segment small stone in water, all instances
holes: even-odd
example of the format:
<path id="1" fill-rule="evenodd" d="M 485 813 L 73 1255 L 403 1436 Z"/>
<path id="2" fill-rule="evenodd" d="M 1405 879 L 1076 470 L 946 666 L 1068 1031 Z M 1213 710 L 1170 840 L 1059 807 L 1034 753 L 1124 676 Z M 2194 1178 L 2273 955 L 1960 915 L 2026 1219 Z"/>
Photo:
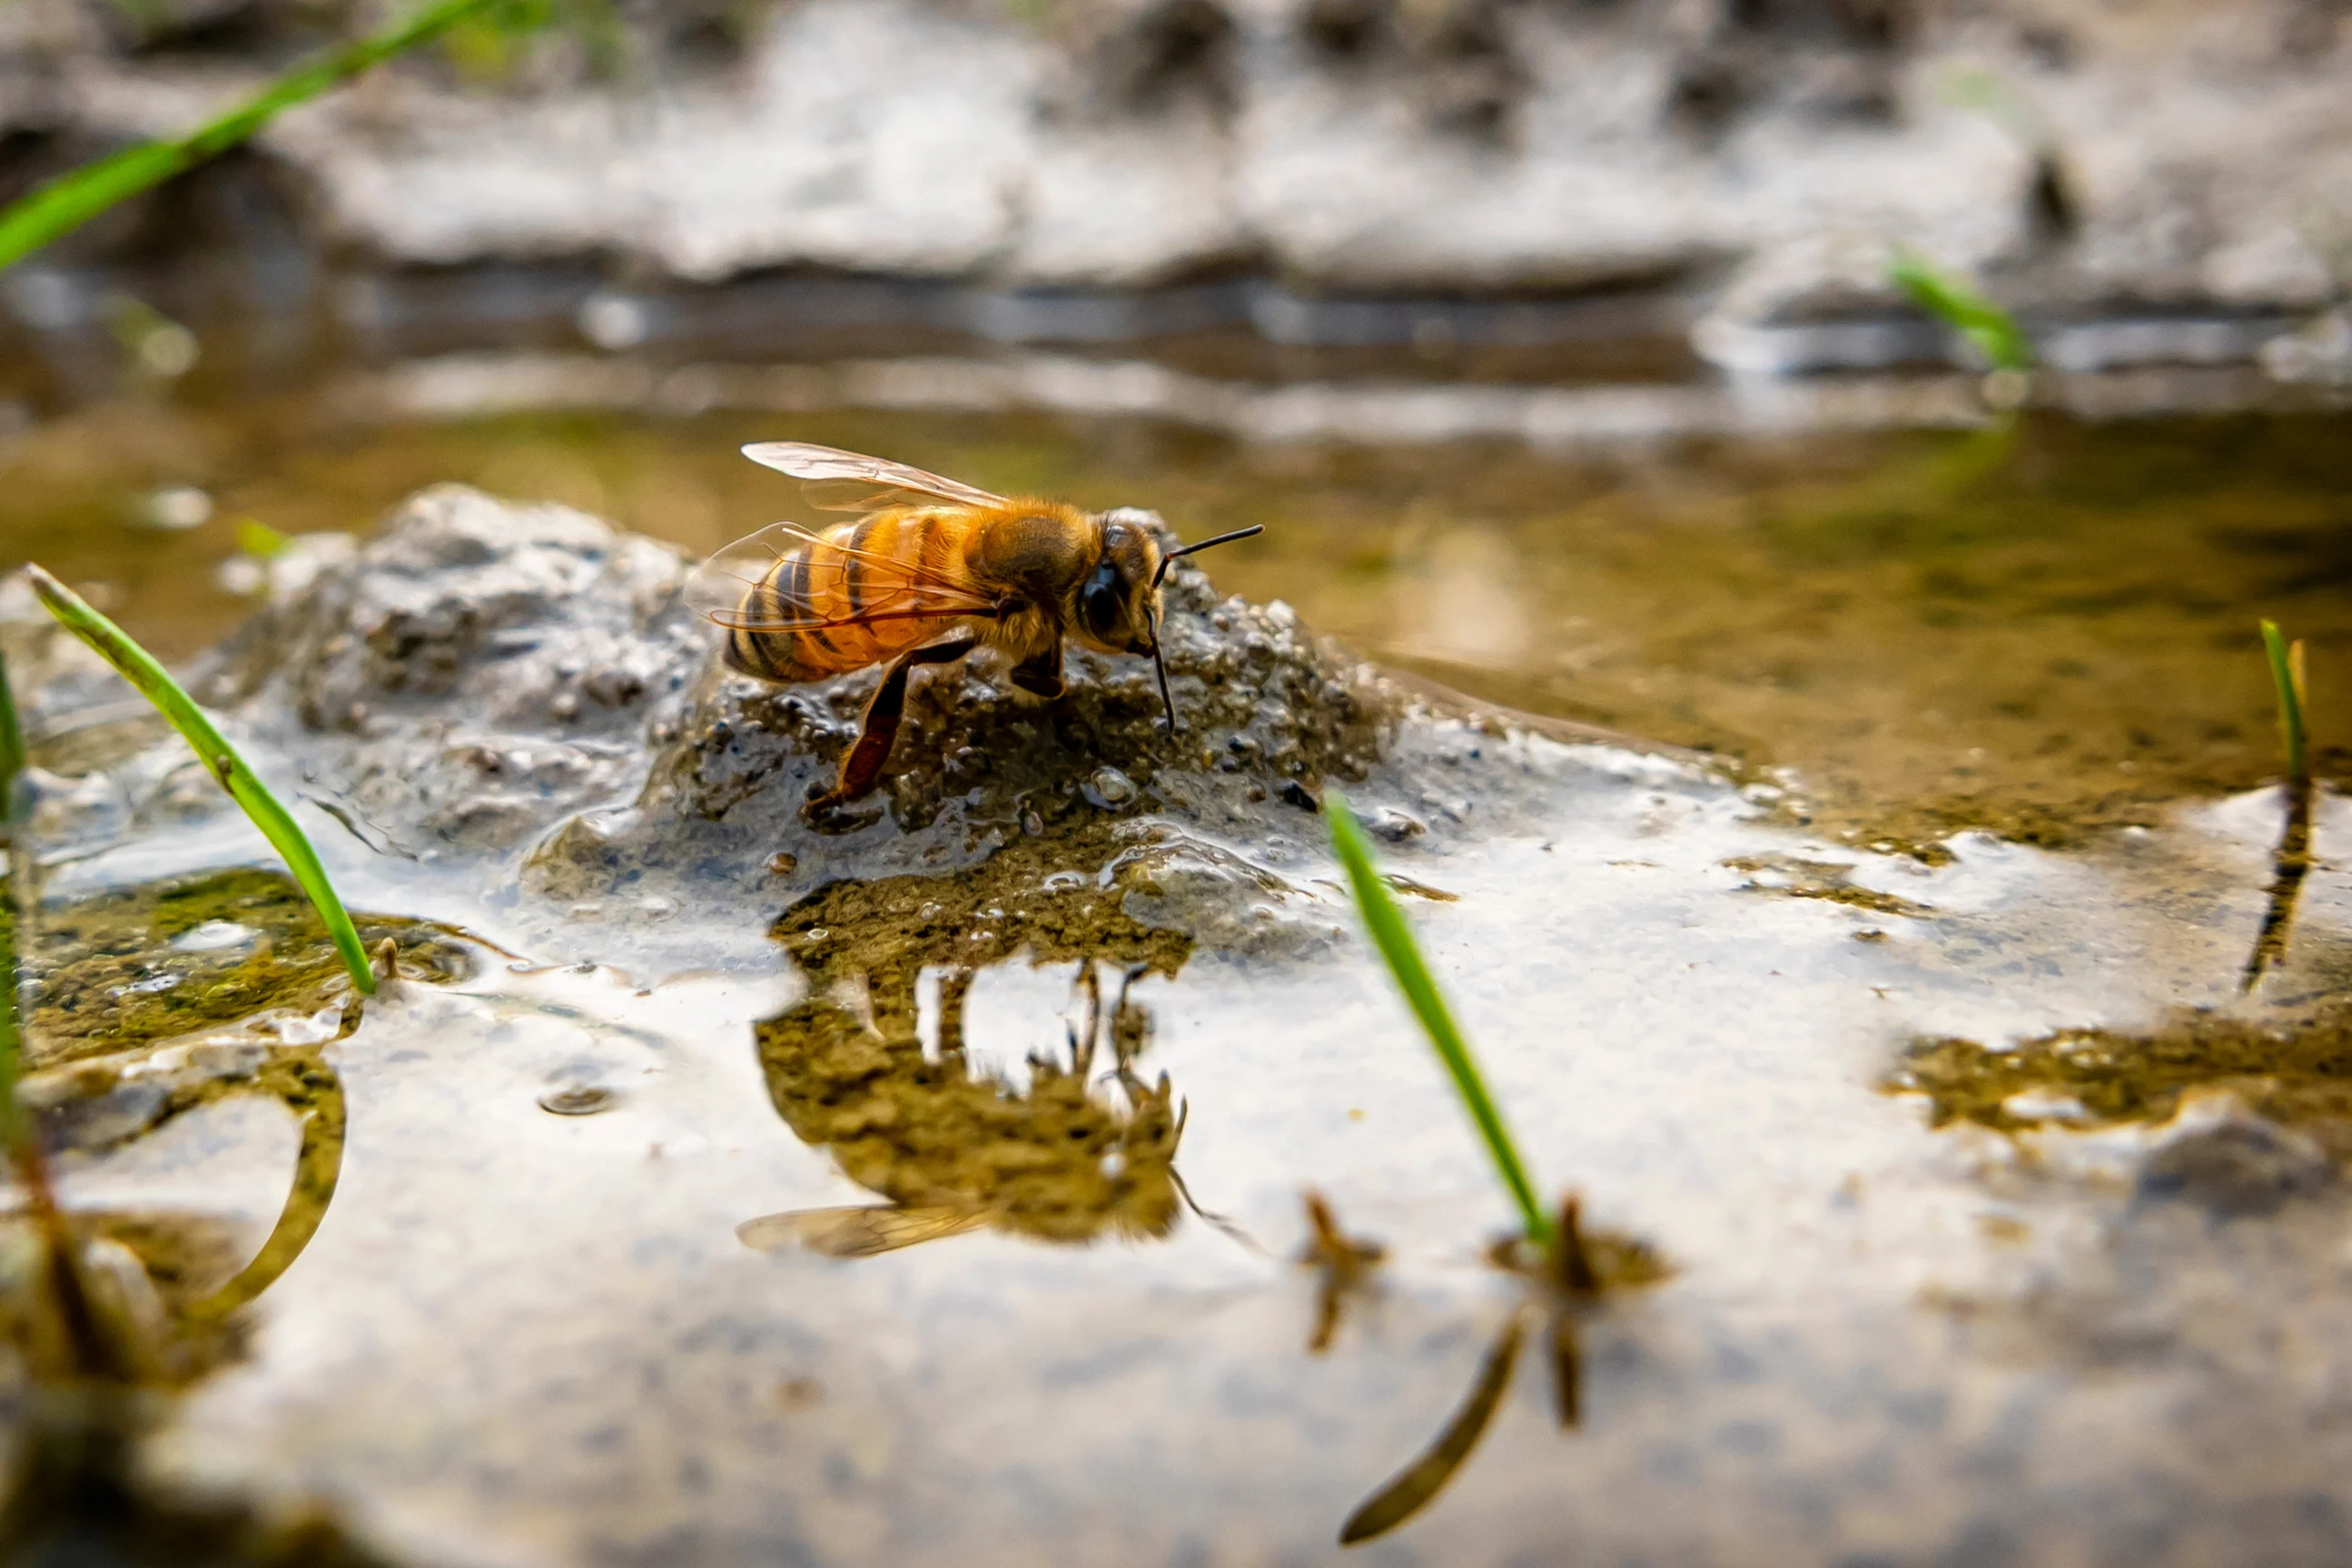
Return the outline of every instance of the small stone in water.
<path id="1" fill-rule="evenodd" d="M 567 1087 L 544 1093 L 537 1101 L 541 1109 L 554 1114 L 567 1116 L 582 1116 L 594 1114 L 611 1108 L 617 1103 L 618 1096 L 614 1091 L 601 1086 L 586 1085 Z"/>
<path id="2" fill-rule="evenodd" d="M 259 933 L 249 927 L 229 921 L 211 920 L 203 923 L 174 938 L 169 945 L 174 950 L 185 952 L 213 952 L 250 946 L 258 938 Z"/>
<path id="3" fill-rule="evenodd" d="M 1107 765 L 1097 769 L 1088 779 L 1084 792 L 1089 802 L 1099 809 L 1116 807 L 1133 800 L 1137 792 L 1134 783 L 1120 770 Z"/>
<path id="4" fill-rule="evenodd" d="M 770 857 L 766 863 L 766 869 L 771 874 L 782 876 L 789 874 L 797 868 L 797 857 L 787 852 L 779 852 Z"/>

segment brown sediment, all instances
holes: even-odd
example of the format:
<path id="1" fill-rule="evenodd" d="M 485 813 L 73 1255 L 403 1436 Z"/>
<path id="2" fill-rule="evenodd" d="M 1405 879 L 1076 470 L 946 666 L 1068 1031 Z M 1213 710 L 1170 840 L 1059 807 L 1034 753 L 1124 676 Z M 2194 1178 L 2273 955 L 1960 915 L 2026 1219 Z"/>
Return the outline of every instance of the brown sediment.
<path id="1" fill-rule="evenodd" d="M 2352 996 L 2336 986 L 2252 1017 L 2209 1009 L 2177 1009 L 2155 1029 L 2139 1031 L 2098 1028 L 2062 1030 L 2002 1049 L 1952 1036 L 1916 1040 L 1881 1083 L 1887 1092 L 1926 1094 L 1933 1126 L 1964 1121 L 2011 1133 L 2054 1120 L 2086 1125 L 2167 1122 L 2194 1091 L 2227 1089 L 2264 1118 L 2302 1127 L 2339 1160 L 2352 1155 Z M 2011 1109 L 2011 1096 L 2037 1089 L 2074 1103 L 2059 1115 Z"/>
<path id="2" fill-rule="evenodd" d="M 35 916 L 37 933 L 26 959 L 28 988 L 27 1065 L 36 1069 L 121 1051 L 277 1009 L 314 1011 L 348 991 L 348 971 L 309 903 L 290 878 L 271 871 L 239 869 L 141 885 L 40 908 Z M 357 915 L 354 921 L 368 946 L 397 939 L 402 962 L 416 977 L 452 978 L 468 968 L 465 949 L 435 925 L 403 917 Z M 241 926 L 250 935 L 218 949 L 174 949 L 173 944 L 215 921 Z"/>
<path id="3" fill-rule="evenodd" d="M 1730 858 L 1721 862 L 1726 868 L 1748 874 L 1740 891 L 1789 897 L 1822 900 L 1877 913 L 1916 918 L 1934 915 L 1933 908 L 1891 894 L 1854 885 L 1850 879 L 1856 867 L 1853 863 L 1825 862 L 1777 853 Z"/>

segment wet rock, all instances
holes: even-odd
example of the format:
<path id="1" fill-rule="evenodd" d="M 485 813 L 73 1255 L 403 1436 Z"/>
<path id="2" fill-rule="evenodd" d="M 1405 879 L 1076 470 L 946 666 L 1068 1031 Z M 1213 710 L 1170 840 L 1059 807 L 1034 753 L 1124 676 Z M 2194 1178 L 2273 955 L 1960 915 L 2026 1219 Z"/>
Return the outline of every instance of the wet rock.
<path id="1" fill-rule="evenodd" d="M 2314 1192 L 2334 1180 L 2335 1166 L 2316 1141 L 2255 1113 L 2234 1092 L 2216 1090 L 2189 1098 L 2170 1124 L 2158 1133 L 2140 1166 L 2137 1188 L 2145 1197 L 2184 1198 L 2227 1215 L 2270 1214 L 2296 1196 Z"/>
<path id="2" fill-rule="evenodd" d="M 354 817 L 354 830 L 410 858 L 516 846 L 582 808 L 627 792 L 643 775 L 646 729 L 683 706 L 683 692 L 708 653 L 709 635 L 674 600 L 684 567 L 673 550 L 561 507 L 511 507 L 461 486 L 441 486 L 413 497 L 346 560 L 318 562 L 296 592 L 268 608 L 232 642 L 199 687 L 209 703 L 235 706 L 263 736 L 300 757 L 310 777 Z"/>
<path id="3" fill-rule="evenodd" d="M 2352 387 L 2352 313 L 2340 308 L 2318 315 L 2294 332 L 2281 336 L 2263 345 L 2260 360 L 2270 375 L 2283 382 Z"/>
<path id="4" fill-rule="evenodd" d="M 1546 770 L 1567 754 L 1488 721 L 1454 717 L 1307 632 L 1289 606 L 1218 599 L 1192 560 L 1176 560 L 1166 580 L 1161 645 L 1181 729 L 1172 734 L 1150 663 L 1070 651 L 1065 695 L 1048 703 L 1017 689 L 994 653 L 916 674 L 882 789 L 813 821 L 803 809 L 835 778 L 880 670 L 782 688 L 731 674 L 717 660 L 717 632 L 678 602 L 683 566 L 673 551 L 562 507 L 510 506 L 461 486 L 417 495 L 342 559 L 330 558 L 200 667 L 192 685 L 229 715 L 256 764 L 351 832 L 340 852 L 405 891 L 443 887 L 448 908 L 492 939 L 549 961 L 595 960 L 646 973 L 774 964 L 768 925 L 850 883 L 967 876 L 971 895 L 1011 906 L 1036 899 L 1047 878 L 1076 878 L 1140 924 L 1237 954 L 1319 950 L 1344 928 L 1335 904 L 1287 871 L 1322 834 L 1314 819 L 1327 783 L 1343 783 L 1395 843 L 1428 833 L 1395 802 L 1444 802 L 1443 821 L 1496 831 L 1549 789 Z M 103 1050 L 200 1027 L 266 1006 L 293 946 L 283 941 L 100 969 L 69 1003 L 93 1009 L 78 1032 Z M 149 726 L 142 748 L 76 781 L 38 777 L 44 822 L 89 839 L 231 813 L 177 741 Z M 193 1012 L 183 974 L 209 964 L 219 1007 Z M 331 950 L 301 946 L 305 988 L 341 972 Z M 242 915 L 208 906 L 169 932 Z"/>
<path id="5" fill-rule="evenodd" d="M 1181 731 L 1171 736 L 1149 664 L 1071 651 L 1066 695 L 1048 705 L 1018 691 L 992 653 L 914 679 L 885 786 L 868 800 L 813 824 L 802 813 L 812 790 L 831 784 L 879 671 L 860 672 L 823 686 L 772 687 L 710 666 L 701 675 L 669 741 L 656 745 L 646 788 L 628 808 L 577 815 L 532 850 L 524 885 L 551 901 L 597 900 L 620 884 L 772 895 L 779 882 L 797 899 L 844 877 L 928 873 L 976 865 L 1016 841 L 1043 841 L 1066 866 L 1108 877 L 1120 846 L 1099 831 L 1107 820 L 1141 814 L 1165 828 L 1158 861 L 1187 860 L 1220 887 L 1225 842 L 1261 838 L 1297 821 L 1296 802 L 1329 778 L 1353 781 L 1370 775 L 1407 707 L 1402 694 L 1369 668 L 1307 637 L 1288 608 L 1216 600 L 1202 572 L 1181 560 L 1168 574 L 1162 645 Z"/>

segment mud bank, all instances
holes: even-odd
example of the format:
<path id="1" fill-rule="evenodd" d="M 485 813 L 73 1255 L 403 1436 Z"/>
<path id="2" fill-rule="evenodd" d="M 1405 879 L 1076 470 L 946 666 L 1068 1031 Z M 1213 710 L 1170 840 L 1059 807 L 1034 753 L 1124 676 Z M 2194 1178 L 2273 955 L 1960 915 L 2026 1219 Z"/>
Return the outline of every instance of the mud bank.
<path id="1" fill-rule="evenodd" d="M 1884 283 L 1885 246 L 1902 241 L 1985 276 L 2042 328 L 2060 368 L 2244 361 L 2341 297 L 2352 212 L 2341 17 L 2299 0 L 2106 11 L 2012 5 L 1633 4 L 1601 6 L 1486 0 L 1389 5 L 1364 0 L 1076 0 L 1027 11 L 923 0 L 798 0 L 748 11 L 675 4 L 627 12 L 615 36 L 547 37 L 503 80 L 464 80 L 445 59 L 405 63 L 356 91 L 289 115 L 200 197 L 162 196 L 57 252 L 56 266 L 129 259 L 211 231 L 252 307 L 317 295 L 330 255 L 402 268 L 503 262 L 580 264 L 606 288 L 576 296 L 581 333 L 608 348 L 663 331 L 665 284 L 815 270 L 848 291 L 817 316 L 1017 338 L 1150 337 L 1235 325 L 1276 343 L 1421 346 L 1666 335 L 1742 369 L 1868 365 L 1943 356 L 1948 345 Z M 268 2 L 142 7 L 135 23 L 100 5 L 45 0 L 16 9 L 0 53 L 19 180 L 122 138 L 179 128 L 320 32 L 314 13 Z M 2341 323 L 2280 344 L 2274 368 L 2303 380 L 2342 375 Z M 7 298 L 26 322 L 74 311 L 72 290 L 20 277 Z M 894 282 L 968 285 L 964 294 L 896 298 Z M 1505 309 L 1448 314 L 1463 298 L 1505 300 Z M 1243 290 L 1192 285 L 1233 276 L 1269 280 Z"/>

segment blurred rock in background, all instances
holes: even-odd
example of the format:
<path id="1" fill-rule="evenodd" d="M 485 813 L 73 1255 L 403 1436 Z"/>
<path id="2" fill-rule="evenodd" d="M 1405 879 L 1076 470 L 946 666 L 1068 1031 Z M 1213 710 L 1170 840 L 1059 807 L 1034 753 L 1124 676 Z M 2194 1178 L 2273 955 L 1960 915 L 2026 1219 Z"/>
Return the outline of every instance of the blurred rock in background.
<path id="1" fill-rule="evenodd" d="M 1746 369 L 1894 361 L 1916 353 L 1919 330 L 1883 279 L 1886 246 L 1899 240 L 1980 276 L 2040 322 L 2131 323 L 2139 340 L 2091 329 L 2050 343 L 2053 360 L 2084 368 L 2150 357 L 2235 362 L 2336 298 L 2352 268 L 2352 8 L 2340 0 L 2157 0 L 2127 7 L 2057 0 L 543 0 L 559 24 L 518 43 L 485 28 L 281 118 L 247 153 L 102 219 L 41 260 L 49 266 L 198 253 L 239 257 L 233 292 L 299 294 L 323 262 L 392 268 L 492 263 L 567 264 L 632 288 L 804 270 L 1023 290 L 1144 290 L 1246 277 L 1279 282 L 1238 306 L 1268 338 L 1342 329 L 1286 318 L 1335 297 L 1602 298 L 1670 307 L 1707 358 Z M 324 0 L 20 0 L 0 11 L 0 194 L 129 139 L 179 129 L 384 8 Z M 5 300 L 21 320 L 43 300 L 21 277 Z M 634 324 L 610 310 L 599 331 L 625 346 Z"/>

